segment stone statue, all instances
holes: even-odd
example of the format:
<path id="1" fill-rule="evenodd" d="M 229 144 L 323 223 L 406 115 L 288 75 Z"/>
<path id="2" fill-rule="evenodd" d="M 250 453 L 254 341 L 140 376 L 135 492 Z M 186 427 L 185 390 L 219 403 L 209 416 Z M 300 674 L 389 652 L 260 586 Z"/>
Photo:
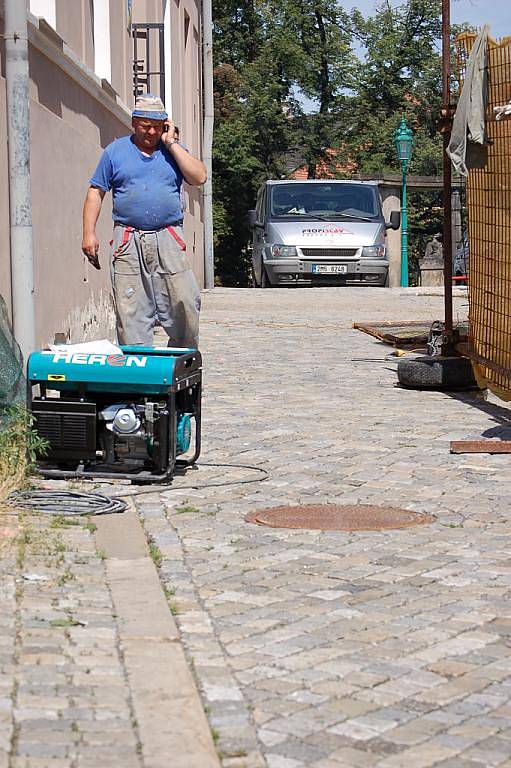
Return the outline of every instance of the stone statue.
<path id="1" fill-rule="evenodd" d="M 433 238 L 427 243 L 423 260 L 427 261 L 438 262 L 443 261 L 443 247 L 440 241 L 441 235 L 442 234 L 438 233 L 433 236 Z"/>
<path id="2" fill-rule="evenodd" d="M 424 258 L 419 261 L 419 264 L 421 276 L 420 281 L 422 286 L 439 286 L 443 285 L 443 247 L 441 241 L 441 234 L 437 232 L 427 244 L 425 249 Z"/>

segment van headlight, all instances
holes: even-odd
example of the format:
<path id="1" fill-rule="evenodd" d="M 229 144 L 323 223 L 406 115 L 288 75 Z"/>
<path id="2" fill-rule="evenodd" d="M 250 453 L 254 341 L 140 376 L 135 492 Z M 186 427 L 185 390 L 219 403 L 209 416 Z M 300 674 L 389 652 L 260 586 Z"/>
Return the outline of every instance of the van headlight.
<path id="1" fill-rule="evenodd" d="M 386 249 L 384 245 L 375 245 L 373 246 L 367 246 L 362 248 L 361 258 L 384 258 L 386 254 Z"/>
<path id="2" fill-rule="evenodd" d="M 282 244 L 273 244 L 271 247 L 271 253 L 272 257 L 276 258 L 297 257 L 297 252 L 296 247 Z"/>

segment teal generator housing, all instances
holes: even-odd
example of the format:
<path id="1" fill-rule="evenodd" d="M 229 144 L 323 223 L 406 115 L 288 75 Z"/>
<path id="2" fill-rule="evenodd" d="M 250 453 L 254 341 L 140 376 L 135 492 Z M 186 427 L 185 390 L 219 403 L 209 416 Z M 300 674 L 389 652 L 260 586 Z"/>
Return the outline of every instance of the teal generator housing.
<path id="1" fill-rule="evenodd" d="M 121 354 L 99 354 L 73 351 L 72 347 L 34 353 L 29 357 L 27 371 L 28 403 L 38 434 L 47 441 L 48 449 L 38 463 L 40 472 L 47 477 L 84 477 L 127 478 L 140 482 L 164 482 L 171 478 L 176 467 L 194 464 L 200 455 L 202 360 L 199 351 L 193 349 L 123 346 Z"/>

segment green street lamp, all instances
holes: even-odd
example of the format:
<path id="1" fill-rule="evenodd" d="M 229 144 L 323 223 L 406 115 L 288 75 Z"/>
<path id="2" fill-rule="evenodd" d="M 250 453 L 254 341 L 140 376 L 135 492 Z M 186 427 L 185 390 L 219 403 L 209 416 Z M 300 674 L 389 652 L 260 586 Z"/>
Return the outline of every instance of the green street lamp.
<path id="1" fill-rule="evenodd" d="M 412 130 L 408 128 L 404 116 L 395 132 L 394 139 L 396 147 L 398 159 L 401 163 L 402 179 L 401 223 L 401 275 L 400 286 L 407 287 L 409 283 L 408 276 L 408 231 L 407 208 L 407 186 L 406 188 L 408 164 L 411 158 L 413 145 Z"/>

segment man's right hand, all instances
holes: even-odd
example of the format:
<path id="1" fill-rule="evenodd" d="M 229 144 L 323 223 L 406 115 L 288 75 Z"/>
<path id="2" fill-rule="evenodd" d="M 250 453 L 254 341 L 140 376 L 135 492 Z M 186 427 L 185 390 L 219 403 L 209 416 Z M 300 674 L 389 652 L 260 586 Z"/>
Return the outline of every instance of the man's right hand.
<path id="1" fill-rule="evenodd" d="M 99 242 L 95 234 L 90 235 L 84 235 L 82 242 L 82 251 L 89 261 L 97 270 L 101 269 L 98 255 L 99 251 Z"/>

